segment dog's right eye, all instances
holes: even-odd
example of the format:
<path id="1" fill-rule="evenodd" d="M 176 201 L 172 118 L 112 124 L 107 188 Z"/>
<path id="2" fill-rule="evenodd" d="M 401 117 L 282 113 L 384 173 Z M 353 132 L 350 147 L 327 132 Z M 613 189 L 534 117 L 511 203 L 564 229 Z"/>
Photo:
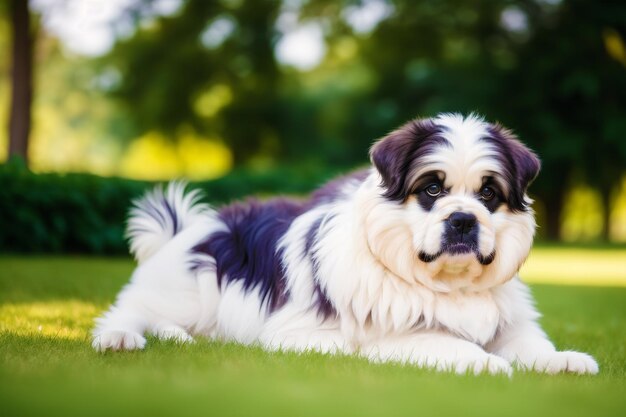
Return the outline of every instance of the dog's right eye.
<path id="1" fill-rule="evenodd" d="M 442 190 L 441 186 L 438 184 L 430 184 L 425 188 L 425 192 L 430 196 L 432 197 L 436 197 L 441 194 Z"/>

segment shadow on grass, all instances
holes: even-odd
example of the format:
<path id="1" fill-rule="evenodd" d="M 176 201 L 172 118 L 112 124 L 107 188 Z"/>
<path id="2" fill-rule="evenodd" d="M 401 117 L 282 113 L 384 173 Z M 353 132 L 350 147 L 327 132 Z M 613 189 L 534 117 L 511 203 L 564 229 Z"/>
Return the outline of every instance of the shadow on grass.
<path id="1" fill-rule="evenodd" d="M 112 301 L 123 285 L 127 283 L 135 267 L 134 261 L 129 258 L 121 258 L 33 256 L 27 257 L 0 257 L 0 264 L 2 271 L 0 278 L 0 302 L 8 301 L 21 302 L 37 300 L 74 299 L 88 300 L 98 304 L 106 304 Z"/>

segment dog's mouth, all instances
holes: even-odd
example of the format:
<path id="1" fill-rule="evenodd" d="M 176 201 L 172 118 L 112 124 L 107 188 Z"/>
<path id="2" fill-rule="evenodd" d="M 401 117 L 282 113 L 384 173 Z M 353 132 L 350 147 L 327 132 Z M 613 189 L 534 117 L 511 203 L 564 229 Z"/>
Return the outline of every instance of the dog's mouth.
<path id="1" fill-rule="evenodd" d="M 494 250 L 486 256 L 482 255 L 477 246 L 462 242 L 450 244 L 444 245 L 441 250 L 434 254 L 430 254 L 423 251 L 419 251 L 418 257 L 422 262 L 429 263 L 434 261 L 444 254 L 455 255 L 461 255 L 471 253 L 473 253 L 480 264 L 484 266 L 491 264 L 495 258 L 496 252 Z"/>

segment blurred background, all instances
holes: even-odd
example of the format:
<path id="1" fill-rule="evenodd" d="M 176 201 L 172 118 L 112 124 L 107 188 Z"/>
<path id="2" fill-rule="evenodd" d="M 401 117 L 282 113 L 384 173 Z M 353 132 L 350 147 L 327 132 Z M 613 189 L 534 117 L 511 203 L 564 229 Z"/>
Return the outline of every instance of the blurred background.
<path id="1" fill-rule="evenodd" d="M 0 416 L 147 415 L 503 415 L 626 415 L 626 15 L 625 0 L 0 0 Z M 98 355 L 90 346 L 94 318 L 103 314 L 135 268 L 124 239 L 124 222 L 132 199 L 157 183 L 184 177 L 205 190 L 209 202 L 218 205 L 253 194 L 263 198 L 281 194 L 303 196 L 331 178 L 367 164 L 370 144 L 410 118 L 433 116 L 440 112 L 477 112 L 512 129 L 542 158 L 544 168 L 530 190 L 538 217 L 538 240 L 519 275 L 530 284 L 543 317 L 541 324 L 560 349 L 587 351 L 599 359 L 601 374 L 591 379 L 518 373 L 512 381 L 420 373 L 410 367 L 369 365 L 356 358 L 262 352 L 260 348 L 202 340 L 183 346 L 151 338 L 142 354 Z"/>
<path id="2" fill-rule="evenodd" d="M 543 160 L 543 170 L 529 192 L 536 201 L 540 241 L 626 243 L 626 2 L 596 2 L 580 0 L 432 0 L 280 0 L 8 0 L 0 6 L 0 250 L 15 252 L 59 252 L 124 253 L 123 222 L 130 200 L 153 182 L 185 177 L 205 188 L 211 202 L 219 203 L 249 195 L 304 194 L 334 176 L 367 163 L 367 152 L 373 141 L 410 118 L 446 112 L 477 112 L 514 130 Z"/>

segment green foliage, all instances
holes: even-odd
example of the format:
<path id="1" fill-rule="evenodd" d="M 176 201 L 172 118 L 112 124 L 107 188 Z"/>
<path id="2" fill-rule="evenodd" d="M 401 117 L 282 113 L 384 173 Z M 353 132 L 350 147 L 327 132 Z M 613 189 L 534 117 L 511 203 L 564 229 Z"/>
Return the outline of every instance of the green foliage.
<path id="1" fill-rule="evenodd" d="M 126 259 L 47 257 L 2 257 L 0 261 L 0 360 L 0 399 L 3 415 L 12 416 L 250 416 L 442 416 L 622 416 L 626 410 L 626 350 L 626 288 L 595 288 L 534 285 L 533 290 L 544 316 L 542 323 L 559 348 L 587 351 L 598 359 L 601 373 L 596 376 L 557 375 L 553 376 L 516 372 L 512 378 L 485 376 L 460 376 L 436 373 L 393 364 L 377 365 L 358 358 L 315 354 L 269 353 L 257 348 L 198 339 L 195 344 L 182 346 L 150 338 L 145 351 L 101 355 L 91 349 L 89 333 L 95 319 L 113 299 L 132 271 L 133 263 Z"/>
<path id="2" fill-rule="evenodd" d="M 368 33 L 356 32 L 344 19 L 346 9 L 369 2 L 318 0 L 300 2 L 183 0 L 177 13 L 144 21 L 140 17 L 155 4 L 150 0 L 128 2 L 128 16 L 135 16 L 135 30 L 120 38 L 109 55 L 96 59 L 69 57 L 61 52 L 58 42 L 42 31 L 38 39 L 37 70 L 31 166 L 42 172 L 56 169 L 85 170 L 111 175 L 122 172 L 98 161 L 115 159 L 129 141 L 155 131 L 174 140 L 187 132 L 228 145 L 234 154 L 236 171 L 225 179 L 205 184 L 213 201 L 223 201 L 253 193 L 306 192 L 326 177 L 306 167 L 325 166 L 337 171 L 366 162 L 367 150 L 373 141 L 413 116 L 429 116 L 442 111 L 477 111 L 514 129 L 540 156 L 544 168 L 529 192 L 539 203 L 541 237 L 559 239 L 566 197 L 571 187 L 584 183 L 599 191 L 603 235 L 608 236 L 611 203 L 626 166 L 626 106 L 626 7 L 624 1 L 604 4 L 582 0 L 542 1 L 445 0 L 433 1 L 388 0 L 394 11 Z M 131 197 L 148 184 L 115 179 L 112 224 L 99 215 L 79 228 L 70 227 L 71 221 L 45 215 L 55 201 L 64 200 L 51 213 L 64 211 L 83 220 L 91 210 L 101 214 L 104 202 L 87 183 L 100 190 L 101 179 L 69 175 L 77 193 L 46 190 L 48 182 L 51 190 L 66 190 L 52 175 L 36 180 L 27 176 L 3 190 L 2 208 L 11 233 L 0 232 L 0 248 L 15 250 L 121 252 L 124 246 L 119 225 Z M 278 63 L 274 50 L 280 40 L 285 8 L 291 10 L 292 25 L 311 23 L 322 25 L 327 55 L 317 68 L 302 72 Z M 227 20 L 232 31 L 213 45 L 202 41 L 208 27 Z M 0 48 L 10 40 L 6 10 L 0 5 Z M 8 118 L 8 84 L 0 82 L 0 117 Z M 89 237 L 94 227 L 110 234 L 108 239 Z M 261 174 L 250 167 L 290 166 Z M 518 24 L 508 28 L 502 21 L 507 12 Z M 8 60 L 0 58 L 0 73 L 8 74 Z M 69 230 L 82 230 L 79 237 L 64 237 Z M 29 184 L 37 196 L 27 196 L 27 187 L 15 184 Z M 12 225 L 21 225 L 25 233 L 17 233 Z M 31 204 L 22 210 L 18 203 Z"/>
<path id="3" fill-rule="evenodd" d="M 85 174 L 60 175 L 56 174 L 35 175 L 16 162 L 11 162 L 0 167 L 0 232 L 0 251 L 55 252 L 76 252 L 113 253 L 123 251 L 125 246 L 123 239 L 124 218 L 130 200 L 141 192 L 145 185 L 141 183 L 122 179 L 107 179 Z"/>
<path id="4" fill-rule="evenodd" d="M 262 151 L 263 144 L 275 136 L 278 119 L 277 81 L 278 71 L 273 55 L 273 26 L 280 3 L 272 0 L 259 0 L 253 2 L 226 4 L 203 1 L 186 1 L 176 16 L 161 18 L 129 39 L 118 43 L 104 65 L 115 68 L 123 75 L 122 82 L 111 90 L 113 96 L 131 105 L 134 110 L 129 114 L 141 132 L 157 129 L 169 133 L 175 132 L 181 125 L 188 125 L 209 136 L 217 134 L 226 138 L 227 142 L 236 150 L 235 159 L 243 161 Z M 194 102 L 215 84 L 227 85 L 235 98 L 219 119 L 204 118 L 194 108 Z M 204 31 L 213 23 L 226 20 L 233 22 L 233 34 L 216 47 L 204 46 L 201 39 Z"/>
<path id="5" fill-rule="evenodd" d="M 131 200 L 156 184 L 117 178 L 106 178 L 85 174 L 32 174 L 19 160 L 13 160 L 0 167 L 0 252 L 81 253 L 127 253 L 127 247 L 123 237 L 126 214 L 131 204 Z M 202 189 L 211 204 L 218 204 L 252 195 L 266 196 L 280 193 L 301 194 L 308 192 L 330 178 L 330 173 L 309 170 L 299 166 L 299 170 L 284 168 L 261 172 L 239 170 L 217 180 L 191 184 Z"/>
<path id="6" fill-rule="evenodd" d="M 358 33 L 345 22 L 344 11 L 362 2 L 319 0 L 304 2 L 297 12 L 300 22 L 322 23 L 328 54 L 318 68 L 300 73 L 276 64 L 273 52 L 274 41 L 281 37 L 275 26 L 279 2 L 230 2 L 218 3 L 187 0 L 178 15 L 161 19 L 153 26 L 118 44 L 108 59 L 119 64 L 121 80 L 115 95 L 135 108 L 135 117 L 144 129 L 171 129 L 181 124 L 191 124 L 202 133 L 218 135 L 232 148 L 237 164 L 246 164 L 258 154 L 284 162 L 319 159 L 341 166 L 362 163 L 371 142 L 412 117 L 433 115 L 439 112 L 479 112 L 514 129 L 541 156 L 544 168 L 533 189 L 548 207 L 547 235 L 557 239 L 564 196 L 570 183 L 585 182 L 599 189 L 604 198 L 605 214 L 609 212 L 610 194 L 617 188 L 626 163 L 626 142 L 621 138 L 625 127 L 626 65 L 626 8 L 623 2 L 604 4 L 582 0 L 534 1 L 451 0 L 419 2 L 404 0 L 388 1 L 394 11 L 369 33 Z M 232 101 L 210 119 L 203 119 L 190 108 L 190 103 L 210 85 L 226 84 L 232 92 Z M 237 29 L 222 43 L 209 49 L 197 42 L 207 24 L 222 16 L 230 17 Z M 606 238 L 609 220 L 602 226 Z"/>

